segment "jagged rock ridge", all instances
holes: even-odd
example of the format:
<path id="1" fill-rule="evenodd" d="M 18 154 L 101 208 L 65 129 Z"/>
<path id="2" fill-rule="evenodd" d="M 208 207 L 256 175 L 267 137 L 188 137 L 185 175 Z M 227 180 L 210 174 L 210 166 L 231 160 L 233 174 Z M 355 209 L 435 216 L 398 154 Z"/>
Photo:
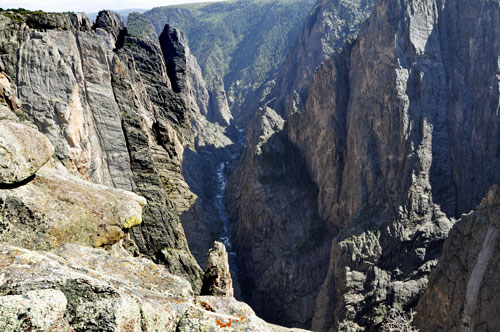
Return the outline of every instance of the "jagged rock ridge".
<path id="1" fill-rule="evenodd" d="M 199 63 L 211 94 L 212 104 L 217 103 L 226 96 L 231 113 L 236 120 L 253 113 L 254 109 L 248 108 L 246 103 L 253 103 L 253 99 L 259 99 L 259 89 L 281 65 L 288 49 L 294 41 L 302 23 L 314 2 L 310 0 L 290 1 L 286 0 L 260 1 L 243 1 L 177 5 L 154 8 L 144 14 L 154 25 L 158 33 L 163 30 L 163 26 L 167 23 L 185 32 L 191 48 Z M 223 95 L 221 89 L 225 90 Z"/>
<path id="2" fill-rule="evenodd" d="M 142 253 L 159 261 L 168 262 L 170 270 L 191 279 L 196 290 L 201 286 L 201 270 L 191 255 L 179 219 L 198 199 L 189 189 L 181 172 L 185 147 L 193 144 L 192 121 L 203 123 L 203 119 L 197 121 L 198 111 L 193 106 L 192 88 L 186 75 L 177 70 L 189 54 L 182 39 L 176 41 L 172 48 L 162 50 L 161 46 L 174 37 L 175 32 L 162 34 L 162 42 L 150 38 L 142 39 L 128 35 L 116 13 L 103 11 L 92 28 L 84 16 L 73 14 L 47 14 L 13 13 L 0 16 L 2 46 L 0 51 L 3 67 L 17 84 L 19 99 L 26 115 L 54 145 L 57 157 L 73 174 L 97 183 L 137 192 L 148 200 L 141 225 L 131 232 L 130 250 Z M 219 141 L 229 140 L 220 134 L 204 134 L 204 141 L 211 141 L 214 135 Z M 191 214 L 185 221 L 199 222 L 201 215 Z"/>

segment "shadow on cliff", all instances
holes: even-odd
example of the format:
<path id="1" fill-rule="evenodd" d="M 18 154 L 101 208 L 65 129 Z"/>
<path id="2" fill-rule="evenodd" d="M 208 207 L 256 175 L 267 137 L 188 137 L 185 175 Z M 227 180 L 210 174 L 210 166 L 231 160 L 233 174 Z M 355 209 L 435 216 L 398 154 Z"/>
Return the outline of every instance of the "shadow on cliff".
<path id="1" fill-rule="evenodd" d="M 240 265 L 240 280 L 244 300 L 267 321 L 299 327 L 306 327 L 310 326 L 314 301 L 327 272 L 331 239 L 334 232 L 328 223 L 319 217 L 317 205 L 318 188 L 312 180 L 301 152 L 287 137 L 283 131 L 277 131 L 260 144 L 260 153 L 254 147 L 247 150 L 243 158 L 246 167 L 237 169 L 231 184 L 232 206 L 231 216 L 239 222 L 234 228 L 234 241 Z M 295 291 L 300 292 L 301 296 L 297 297 Z"/>
<path id="2" fill-rule="evenodd" d="M 225 208 L 221 206 L 223 197 L 216 197 L 224 193 L 225 188 L 220 188 L 220 180 L 225 181 L 230 176 L 231 166 L 238 158 L 243 149 L 239 135 L 243 135 L 233 126 L 227 128 L 226 134 L 234 143 L 219 148 L 213 145 L 196 146 L 196 150 L 185 148 L 183 158 L 183 176 L 190 189 L 197 197 L 193 204 L 180 216 L 188 241 L 191 250 L 201 267 L 205 267 L 207 253 L 215 240 L 219 240 L 223 233 L 223 223 L 222 219 L 226 213 Z M 221 172 L 222 179 L 218 179 L 217 172 L 221 169 L 221 164 L 225 164 Z"/>

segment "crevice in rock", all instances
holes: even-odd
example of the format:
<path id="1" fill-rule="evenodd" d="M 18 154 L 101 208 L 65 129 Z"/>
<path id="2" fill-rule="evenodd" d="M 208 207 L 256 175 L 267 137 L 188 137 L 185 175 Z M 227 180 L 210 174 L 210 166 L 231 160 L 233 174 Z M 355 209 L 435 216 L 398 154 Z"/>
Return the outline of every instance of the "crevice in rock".
<path id="1" fill-rule="evenodd" d="M 8 184 L 4 183 L 0 183 L 0 189 L 8 190 L 9 189 L 15 189 L 23 186 L 26 185 L 32 181 L 36 178 L 36 174 L 34 174 L 19 182 Z"/>

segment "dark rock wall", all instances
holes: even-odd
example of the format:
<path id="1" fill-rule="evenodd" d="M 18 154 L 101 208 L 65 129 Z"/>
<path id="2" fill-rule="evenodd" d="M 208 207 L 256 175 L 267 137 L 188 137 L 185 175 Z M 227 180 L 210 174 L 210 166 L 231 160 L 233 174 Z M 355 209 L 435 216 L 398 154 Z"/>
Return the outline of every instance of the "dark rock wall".
<path id="1" fill-rule="evenodd" d="M 361 24 L 369 15 L 373 1 L 318 1 L 309 14 L 297 39 L 287 55 L 285 63 L 275 82 L 270 82 L 263 93 L 265 106 L 256 111 L 248 126 L 247 147 L 229 185 L 229 210 L 235 222 L 236 246 L 244 276 L 243 285 L 246 300 L 264 317 L 286 325 L 305 327 L 311 326 L 315 299 L 326 275 L 330 251 L 330 241 L 336 230 L 319 215 L 317 206 L 318 186 L 312 179 L 303 155 L 289 137 L 283 120 L 302 106 L 308 95 L 314 71 L 323 61 L 336 52 L 346 39 L 352 38 Z M 327 74 L 323 82 L 330 88 L 333 84 Z M 335 98 L 324 98 L 325 103 Z M 339 79 L 345 82 L 345 78 L 339 74 Z"/>
<path id="2" fill-rule="evenodd" d="M 449 237 L 445 242 L 442 255 L 438 265 L 431 275 L 426 291 L 420 300 L 416 309 L 418 314 L 416 324 L 422 331 L 493 331 L 498 330 L 500 307 L 497 295 L 499 291 L 498 272 L 500 267 L 499 252 L 499 228 L 500 194 L 498 186 L 493 186 L 475 212 L 464 214 L 449 233 Z"/>
<path id="3" fill-rule="evenodd" d="M 299 91 L 279 113 L 288 118 L 278 141 L 258 134 L 254 140 L 262 145 L 257 149 L 251 143 L 237 177 L 265 167 L 265 159 L 259 156 L 259 151 L 272 151 L 270 157 L 293 169 L 302 169 L 301 178 L 310 178 L 316 188 L 299 212 L 284 197 L 290 197 L 291 189 L 271 201 L 269 194 L 278 192 L 285 179 L 261 191 L 262 183 L 256 176 L 235 182 L 233 214 L 238 223 L 238 232 L 252 243 L 242 247 L 243 265 L 261 271 L 247 248 L 266 239 L 266 249 L 282 245 L 281 235 L 262 232 L 280 224 L 275 220 L 294 220 L 298 215 L 303 216 L 295 225 L 307 225 L 313 219 L 303 211 L 315 211 L 317 218 L 336 234 L 331 246 L 329 267 L 315 303 L 312 328 L 318 331 L 347 331 L 377 330 L 389 309 L 414 307 L 425 289 L 429 275 L 441 254 L 442 244 L 457 217 L 473 208 L 485 195 L 490 185 L 499 182 L 498 85 L 498 3 L 493 1 L 379 1 L 375 2 L 372 16 L 362 27 L 356 40 L 347 44 L 317 70 L 303 107 Z M 279 148 L 287 141 L 298 156 L 294 162 L 280 157 Z M 278 257 L 289 270 L 302 265 L 307 272 L 309 266 L 299 259 L 307 257 L 298 255 L 290 263 Z M 254 277 L 258 284 L 263 282 L 263 273 Z M 315 239 L 314 246 L 321 247 L 323 239 Z M 251 207 L 250 202 L 261 202 L 258 208 Z M 291 325 L 294 321 L 285 322 L 275 315 L 277 321 Z M 294 306 L 285 306 L 288 313 L 294 311 Z M 276 251 L 275 257 L 285 253 L 285 249 Z M 307 261 L 317 260 L 321 256 L 315 255 Z M 264 124 L 264 117 L 253 120 Z M 277 279 L 287 274 L 278 272 Z"/>

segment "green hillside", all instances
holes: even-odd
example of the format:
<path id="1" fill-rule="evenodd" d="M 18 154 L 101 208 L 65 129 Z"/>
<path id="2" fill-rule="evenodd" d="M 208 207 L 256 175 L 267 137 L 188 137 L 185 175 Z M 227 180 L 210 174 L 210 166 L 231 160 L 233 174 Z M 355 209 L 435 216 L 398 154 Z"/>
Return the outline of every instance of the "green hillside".
<path id="1" fill-rule="evenodd" d="M 239 0 L 223 2 L 190 4 L 155 8 L 143 14 L 152 21 L 157 32 L 161 32 L 166 22 L 185 32 L 192 52 L 197 58 L 206 80 L 210 86 L 218 75 L 224 78 L 225 87 L 233 107 L 233 112 L 238 112 L 240 106 L 251 92 L 258 88 L 283 61 L 289 47 L 293 42 L 305 18 L 314 4 L 315 0 Z"/>

